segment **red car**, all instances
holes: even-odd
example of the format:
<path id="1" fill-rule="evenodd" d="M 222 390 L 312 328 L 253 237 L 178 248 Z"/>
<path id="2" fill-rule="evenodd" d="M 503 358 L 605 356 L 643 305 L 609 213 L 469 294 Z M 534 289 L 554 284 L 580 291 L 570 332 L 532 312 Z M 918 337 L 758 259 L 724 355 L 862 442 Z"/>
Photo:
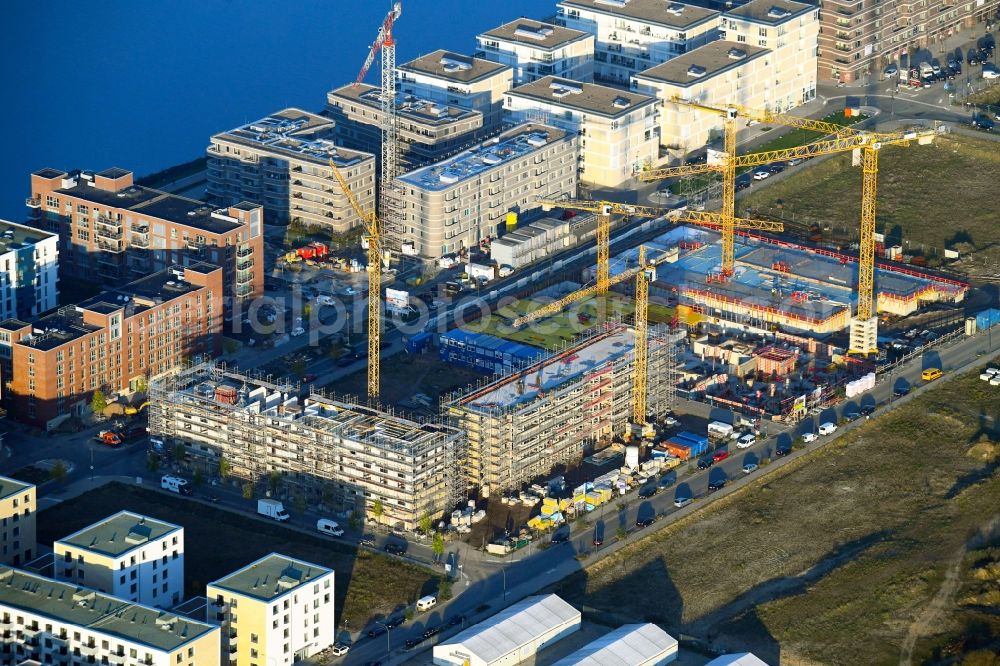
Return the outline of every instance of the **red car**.
<path id="1" fill-rule="evenodd" d="M 713 462 L 719 462 L 729 457 L 729 451 L 719 451 L 714 453 L 712 457 Z"/>

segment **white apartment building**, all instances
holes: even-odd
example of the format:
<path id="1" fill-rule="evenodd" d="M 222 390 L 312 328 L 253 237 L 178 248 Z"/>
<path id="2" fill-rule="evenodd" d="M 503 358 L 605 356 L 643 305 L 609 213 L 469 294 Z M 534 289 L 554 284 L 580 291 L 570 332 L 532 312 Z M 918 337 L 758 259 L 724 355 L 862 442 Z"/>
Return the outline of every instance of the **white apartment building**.
<path id="1" fill-rule="evenodd" d="M 591 33 L 596 36 L 594 74 L 595 81 L 628 86 L 631 75 L 685 53 L 716 38 L 719 24 L 719 12 L 700 7 L 664 0 L 561 0 L 557 6 L 557 22 L 567 27 Z"/>
<path id="2" fill-rule="evenodd" d="M 206 590 L 208 619 L 222 626 L 222 664 L 246 666 L 287 666 L 318 653 L 334 644 L 336 635 L 334 570 L 275 553 L 271 553 L 243 568 L 208 585 Z"/>
<path id="3" fill-rule="evenodd" d="M 405 95 L 477 111 L 483 114 L 483 126 L 487 130 L 501 126 L 503 118 L 503 94 L 512 87 L 513 71 L 510 66 L 479 58 L 438 50 L 397 67 L 397 90 Z"/>
<path id="4" fill-rule="evenodd" d="M 59 580 L 90 588 L 125 600 L 150 606 L 168 608 L 180 603 L 184 596 L 184 534 L 183 527 L 127 511 L 122 511 L 54 543 L 54 577 Z"/>
<path id="5" fill-rule="evenodd" d="M 53 666 L 74 666 L 80 664 L 104 664 L 110 666 L 219 666 L 220 632 L 218 627 L 192 620 L 180 615 L 133 603 L 96 591 L 5 566 L 0 567 L 0 666 L 13 666 L 31 661 Z"/>
<path id="6" fill-rule="evenodd" d="M 514 119 L 519 121 L 536 120 L 580 136 L 578 171 L 580 181 L 602 187 L 619 187 L 646 166 L 654 166 L 658 159 L 660 128 L 658 122 L 658 100 L 653 96 L 618 89 L 594 83 L 584 83 L 548 76 L 510 91 L 506 97 L 505 107 Z"/>
<path id="7" fill-rule="evenodd" d="M 332 159 L 363 208 L 370 209 L 375 203 L 375 158 L 373 154 L 339 147 L 333 142 L 335 123 L 327 118 L 292 107 L 226 132 L 213 136 L 207 150 L 207 193 L 214 202 L 224 205 L 234 205 L 242 201 L 250 201 L 263 205 L 266 222 L 284 224 L 293 221 L 310 226 L 324 227 L 334 232 L 345 232 L 362 223 L 329 166 Z"/>
<path id="8" fill-rule="evenodd" d="M 772 75 L 764 106 L 770 110 L 784 112 L 815 98 L 818 63 L 819 9 L 815 6 L 789 0 L 752 0 L 745 5 L 726 11 L 721 18 L 721 39 L 770 49 L 769 62 Z"/>
<path id="9" fill-rule="evenodd" d="M 673 101 L 677 97 L 689 101 L 716 107 L 734 104 L 755 108 L 763 107 L 768 96 L 773 75 L 770 66 L 770 51 L 764 48 L 726 41 L 716 41 L 698 48 L 684 55 L 633 76 L 631 85 L 635 90 L 658 97 L 663 103 L 660 116 L 661 144 L 682 155 L 705 145 L 722 133 L 723 121 L 721 116 L 696 109 Z"/>
<path id="10" fill-rule="evenodd" d="M 12 318 L 29 320 L 57 307 L 58 235 L 16 223 L 0 220 L 0 321 Z M 28 199 L 29 206 L 33 205 L 32 200 Z"/>
<path id="11" fill-rule="evenodd" d="M 513 71 L 513 84 L 519 85 L 533 81 L 548 75 L 554 75 L 578 81 L 592 82 L 595 41 L 594 34 L 525 18 L 521 18 L 483 33 L 477 36 L 477 57 L 510 66 Z"/>
<path id="12" fill-rule="evenodd" d="M 36 487 L 32 484 L 6 477 L 0 476 L 0 563 L 20 566 L 32 560 L 37 556 L 36 541 L 36 517 L 37 513 L 36 494 Z"/>
<path id="13" fill-rule="evenodd" d="M 449 159 L 409 172 L 398 178 L 403 204 L 404 246 L 409 245 L 413 253 L 426 258 L 436 259 L 447 253 L 478 246 L 481 240 L 499 236 L 508 211 L 520 212 L 536 207 L 536 200 L 576 195 L 577 178 L 577 135 L 551 126 L 527 123 L 518 126 L 480 145 Z"/>

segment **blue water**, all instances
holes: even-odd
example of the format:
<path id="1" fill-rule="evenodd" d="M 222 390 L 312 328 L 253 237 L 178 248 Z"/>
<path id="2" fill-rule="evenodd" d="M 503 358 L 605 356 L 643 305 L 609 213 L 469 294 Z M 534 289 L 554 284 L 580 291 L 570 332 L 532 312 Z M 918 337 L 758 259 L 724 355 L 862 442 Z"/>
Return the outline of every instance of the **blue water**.
<path id="1" fill-rule="evenodd" d="M 30 173 L 42 167 L 100 169 L 118 165 L 142 175 L 203 155 L 211 135 L 288 106 L 317 111 L 324 107 L 326 91 L 354 80 L 390 3 L 386 0 L 206 0 L 59 2 L 12 1 L 4 4 L 4 35 L 0 42 L 0 125 L 6 133 L 0 140 L 0 218 L 22 222 L 27 212 L 23 201 L 30 193 Z M 477 33 L 521 16 L 541 18 L 554 14 L 555 0 L 403 0 L 403 14 L 396 27 L 397 63 L 440 48 L 471 54 Z M 380 70 L 376 61 L 367 79 L 376 85 Z"/>

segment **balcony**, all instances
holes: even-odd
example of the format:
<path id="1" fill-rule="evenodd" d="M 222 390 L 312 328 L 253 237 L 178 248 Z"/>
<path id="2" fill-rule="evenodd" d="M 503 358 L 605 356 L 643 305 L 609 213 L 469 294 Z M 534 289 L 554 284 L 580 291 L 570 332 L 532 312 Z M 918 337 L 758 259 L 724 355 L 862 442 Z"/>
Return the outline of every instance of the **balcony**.
<path id="1" fill-rule="evenodd" d="M 25 203 L 27 207 L 37 209 L 41 207 L 41 201 L 40 197 L 38 198 L 26 198 Z"/>
<path id="2" fill-rule="evenodd" d="M 237 261 L 236 266 L 237 270 L 240 271 L 248 270 L 254 266 L 254 262 L 253 259 L 247 259 L 243 261 Z"/>

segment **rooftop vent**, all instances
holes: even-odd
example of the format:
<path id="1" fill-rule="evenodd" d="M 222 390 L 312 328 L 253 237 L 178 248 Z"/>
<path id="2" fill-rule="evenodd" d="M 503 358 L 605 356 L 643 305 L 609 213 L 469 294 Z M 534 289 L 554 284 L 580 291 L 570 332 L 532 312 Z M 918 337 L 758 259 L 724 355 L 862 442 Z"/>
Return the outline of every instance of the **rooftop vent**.
<path id="1" fill-rule="evenodd" d="M 560 98 L 564 97 L 570 94 L 582 94 L 582 87 L 575 83 L 561 80 L 557 80 L 550 83 L 550 87 L 553 97 Z"/>
<path id="2" fill-rule="evenodd" d="M 613 102 L 613 107 L 621 109 L 627 108 L 631 105 L 631 101 L 627 98 L 623 96 L 617 96 Z"/>
<path id="3" fill-rule="evenodd" d="M 684 11 L 686 7 L 682 4 L 674 2 L 670 4 L 667 9 L 667 12 L 676 16 L 680 16 Z"/>
<path id="4" fill-rule="evenodd" d="M 790 11 L 781 7 L 776 6 L 772 6 L 768 12 L 767 15 L 768 18 L 777 19 L 782 19 L 787 17 L 791 15 Z"/>
<path id="5" fill-rule="evenodd" d="M 747 55 L 746 51 L 743 49 L 733 47 L 728 50 L 727 54 L 730 59 L 736 60 L 745 58 Z"/>
<path id="6" fill-rule="evenodd" d="M 466 60 L 462 60 L 449 56 L 441 56 L 440 63 L 446 72 L 465 71 L 472 69 L 472 62 Z"/>
<path id="7" fill-rule="evenodd" d="M 514 37 L 521 37 L 539 40 L 544 40 L 553 34 L 553 30 L 550 26 L 543 25 L 537 28 L 527 25 L 519 25 L 514 32 Z"/>
<path id="8" fill-rule="evenodd" d="M 706 71 L 704 67 L 697 65 L 691 65 L 687 71 L 687 75 L 693 77 L 700 77 L 705 75 Z"/>

